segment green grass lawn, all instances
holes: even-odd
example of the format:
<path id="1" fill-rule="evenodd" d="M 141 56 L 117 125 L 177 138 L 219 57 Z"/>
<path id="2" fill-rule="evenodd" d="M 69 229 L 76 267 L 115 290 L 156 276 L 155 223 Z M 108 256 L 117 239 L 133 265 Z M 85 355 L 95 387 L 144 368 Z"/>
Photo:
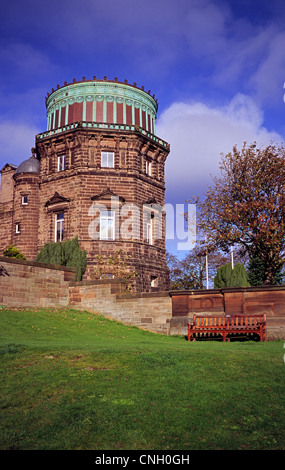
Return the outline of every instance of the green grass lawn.
<path id="1" fill-rule="evenodd" d="M 37 450 L 220 450 L 281 450 L 285 449 L 284 428 L 284 341 L 265 342 L 240 342 L 198 341 L 189 343 L 182 337 L 171 337 L 155 334 L 121 324 L 93 314 L 71 310 L 21 310 L 0 308 L 1 332 L 0 336 L 1 378 L 0 449 Z"/>

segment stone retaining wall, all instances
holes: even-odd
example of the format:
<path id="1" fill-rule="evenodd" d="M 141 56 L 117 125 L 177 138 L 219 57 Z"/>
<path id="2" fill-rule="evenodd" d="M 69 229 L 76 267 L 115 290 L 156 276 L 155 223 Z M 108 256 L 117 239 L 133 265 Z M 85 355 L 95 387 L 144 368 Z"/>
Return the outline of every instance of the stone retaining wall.
<path id="1" fill-rule="evenodd" d="M 75 280 L 75 270 L 71 268 L 60 267 L 12 258 L 0 257 L 0 305 L 12 307 L 64 307 L 68 305 L 69 301 L 69 281 Z"/>
<path id="2" fill-rule="evenodd" d="M 187 335 L 187 323 L 194 313 L 213 314 L 235 314 L 266 313 L 267 317 L 267 339 L 279 338 L 285 339 L 285 286 L 275 286 L 255 288 L 236 288 L 167 292 L 145 293 L 131 295 L 126 292 L 126 283 L 122 280 L 114 279 L 94 281 L 75 282 L 75 269 L 9 258 L 0 257 L 0 306 L 15 307 L 40 307 L 65 308 L 69 307 L 101 314 L 105 316 L 129 325 L 134 325 L 154 332 L 175 335 Z"/>
<path id="3" fill-rule="evenodd" d="M 147 330 L 159 333 L 169 334 L 170 330 L 170 323 L 172 315 L 172 304 L 170 296 L 168 292 L 137 294 L 132 295 L 125 293 L 125 285 L 123 281 L 113 280 L 108 280 L 104 281 L 88 281 L 70 284 L 70 306 L 75 308 L 103 314 L 105 316 L 124 323 L 147 329 Z"/>
<path id="4" fill-rule="evenodd" d="M 75 278 L 75 269 L 16 259 L 0 257 L 0 304 L 9 307 L 69 307 L 101 314 L 112 319 L 128 324 L 144 328 L 150 331 L 169 334 L 169 330 L 172 313 L 172 305 L 169 293 L 155 293 L 130 295 L 126 293 L 126 286 L 123 280 L 108 280 L 73 282 Z"/>

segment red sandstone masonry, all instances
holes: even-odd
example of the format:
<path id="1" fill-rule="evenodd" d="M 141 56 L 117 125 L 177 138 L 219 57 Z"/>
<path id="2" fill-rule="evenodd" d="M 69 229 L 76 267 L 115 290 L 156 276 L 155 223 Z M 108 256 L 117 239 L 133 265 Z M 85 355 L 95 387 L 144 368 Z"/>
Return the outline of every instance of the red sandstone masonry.
<path id="1" fill-rule="evenodd" d="M 75 279 L 75 269 L 62 267 L 4 257 L 0 257 L 0 305 L 12 307 L 64 307 L 68 306 L 69 300 L 69 281 Z"/>
<path id="2" fill-rule="evenodd" d="M 165 239 L 156 240 L 154 245 L 150 245 L 142 238 L 142 211 L 143 203 L 153 198 L 162 207 L 164 203 L 164 164 L 169 150 L 161 147 L 141 134 L 106 129 L 102 130 L 82 129 L 78 128 L 55 136 L 47 136 L 43 139 L 37 141 L 37 147 L 41 157 L 40 196 L 38 250 L 47 242 L 54 239 L 54 213 L 55 207 L 45 208 L 46 203 L 56 192 L 68 199 L 65 209 L 65 238 L 72 238 L 77 234 L 80 246 L 88 252 L 87 269 L 83 279 L 92 279 L 92 272 L 96 266 L 96 257 L 99 253 L 109 255 L 121 248 L 132 258 L 130 268 L 134 268 L 139 275 L 134 279 L 136 291 L 141 292 L 151 292 L 151 277 L 156 277 L 161 290 L 169 290 L 169 274 L 165 259 Z M 88 232 L 88 228 L 94 217 L 89 215 L 89 209 L 92 203 L 91 197 L 99 195 L 109 187 L 112 192 L 124 198 L 126 202 L 135 204 L 141 208 L 141 225 L 140 230 L 141 236 L 137 239 L 127 241 L 120 238 L 111 243 L 98 240 L 91 240 Z M 115 168 L 101 169 L 101 153 L 104 149 L 115 152 Z M 57 156 L 63 153 L 67 154 L 67 168 L 63 173 L 56 172 Z M 153 172 L 152 178 L 145 174 L 145 158 L 152 158 Z"/>
<path id="3" fill-rule="evenodd" d="M 171 334 L 181 334 L 186 335 L 187 331 L 187 322 L 192 318 L 194 313 L 199 314 L 250 314 L 255 314 L 266 313 L 267 319 L 267 338 L 270 339 L 278 338 L 285 339 L 285 286 L 279 286 L 235 288 L 183 291 L 171 292 L 173 312 L 173 316 L 171 320 L 171 326 L 170 330 Z"/>

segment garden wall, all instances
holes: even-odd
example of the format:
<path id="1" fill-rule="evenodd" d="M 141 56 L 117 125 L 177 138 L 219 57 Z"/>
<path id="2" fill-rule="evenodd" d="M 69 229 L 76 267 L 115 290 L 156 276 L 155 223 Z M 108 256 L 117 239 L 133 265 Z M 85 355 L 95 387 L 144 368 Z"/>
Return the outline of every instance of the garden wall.
<path id="1" fill-rule="evenodd" d="M 172 304 L 170 296 L 168 292 L 132 294 L 127 294 L 125 290 L 125 285 L 123 281 L 113 280 L 106 280 L 104 281 L 85 281 L 78 283 L 70 283 L 70 306 L 79 309 L 83 309 L 103 314 L 108 317 L 126 324 L 137 326 L 155 332 L 169 334 L 170 330 L 170 323 L 172 315 Z"/>
<path id="2" fill-rule="evenodd" d="M 267 317 L 267 339 L 281 338 L 285 340 L 285 286 L 263 287 L 233 288 L 169 292 L 144 293 L 131 295 L 126 292 L 126 286 L 123 280 L 107 280 L 75 282 L 75 269 L 9 258 L 0 257 L 0 306 L 15 307 L 69 307 L 101 314 L 112 319 L 128 324 L 144 328 L 150 331 L 166 334 L 187 335 L 187 323 L 194 313 L 223 314 L 234 314 L 266 313 Z"/>
<path id="3" fill-rule="evenodd" d="M 285 286 L 279 286 L 235 288 L 183 291 L 171 292 L 172 302 L 172 315 L 170 330 L 171 334 L 186 334 L 188 321 L 192 318 L 194 313 L 199 314 L 249 314 L 266 313 L 267 319 L 267 339 L 281 338 L 285 340 Z"/>
<path id="4" fill-rule="evenodd" d="M 12 258 L 0 257 L 0 305 L 12 307 L 63 307 L 68 305 L 69 299 L 69 281 L 75 280 L 75 269 L 48 265 L 40 263 L 16 259 Z"/>
<path id="5" fill-rule="evenodd" d="M 0 257 L 0 305 L 11 307 L 71 307 L 101 314 L 129 325 L 135 325 L 156 332 L 169 334 L 170 322 L 172 314 L 172 305 L 169 293 L 154 293 L 130 295 L 126 293 L 126 286 L 124 282 L 119 280 L 109 280 L 74 282 L 74 269 L 9 258 Z"/>

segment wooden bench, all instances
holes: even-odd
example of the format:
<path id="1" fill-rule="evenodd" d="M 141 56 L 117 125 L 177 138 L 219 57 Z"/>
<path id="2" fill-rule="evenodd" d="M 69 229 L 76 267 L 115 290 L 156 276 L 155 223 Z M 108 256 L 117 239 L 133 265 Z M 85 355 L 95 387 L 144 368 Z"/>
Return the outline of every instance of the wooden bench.
<path id="1" fill-rule="evenodd" d="M 264 312 L 263 314 L 241 315 L 193 315 L 193 321 L 188 323 L 188 341 L 195 340 L 195 336 L 202 334 L 218 335 L 217 334 L 222 335 L 223 341 L 230 341 L 229 334 L 257 334 L 262 342 L 266 340 L 266 315 Z"/>

